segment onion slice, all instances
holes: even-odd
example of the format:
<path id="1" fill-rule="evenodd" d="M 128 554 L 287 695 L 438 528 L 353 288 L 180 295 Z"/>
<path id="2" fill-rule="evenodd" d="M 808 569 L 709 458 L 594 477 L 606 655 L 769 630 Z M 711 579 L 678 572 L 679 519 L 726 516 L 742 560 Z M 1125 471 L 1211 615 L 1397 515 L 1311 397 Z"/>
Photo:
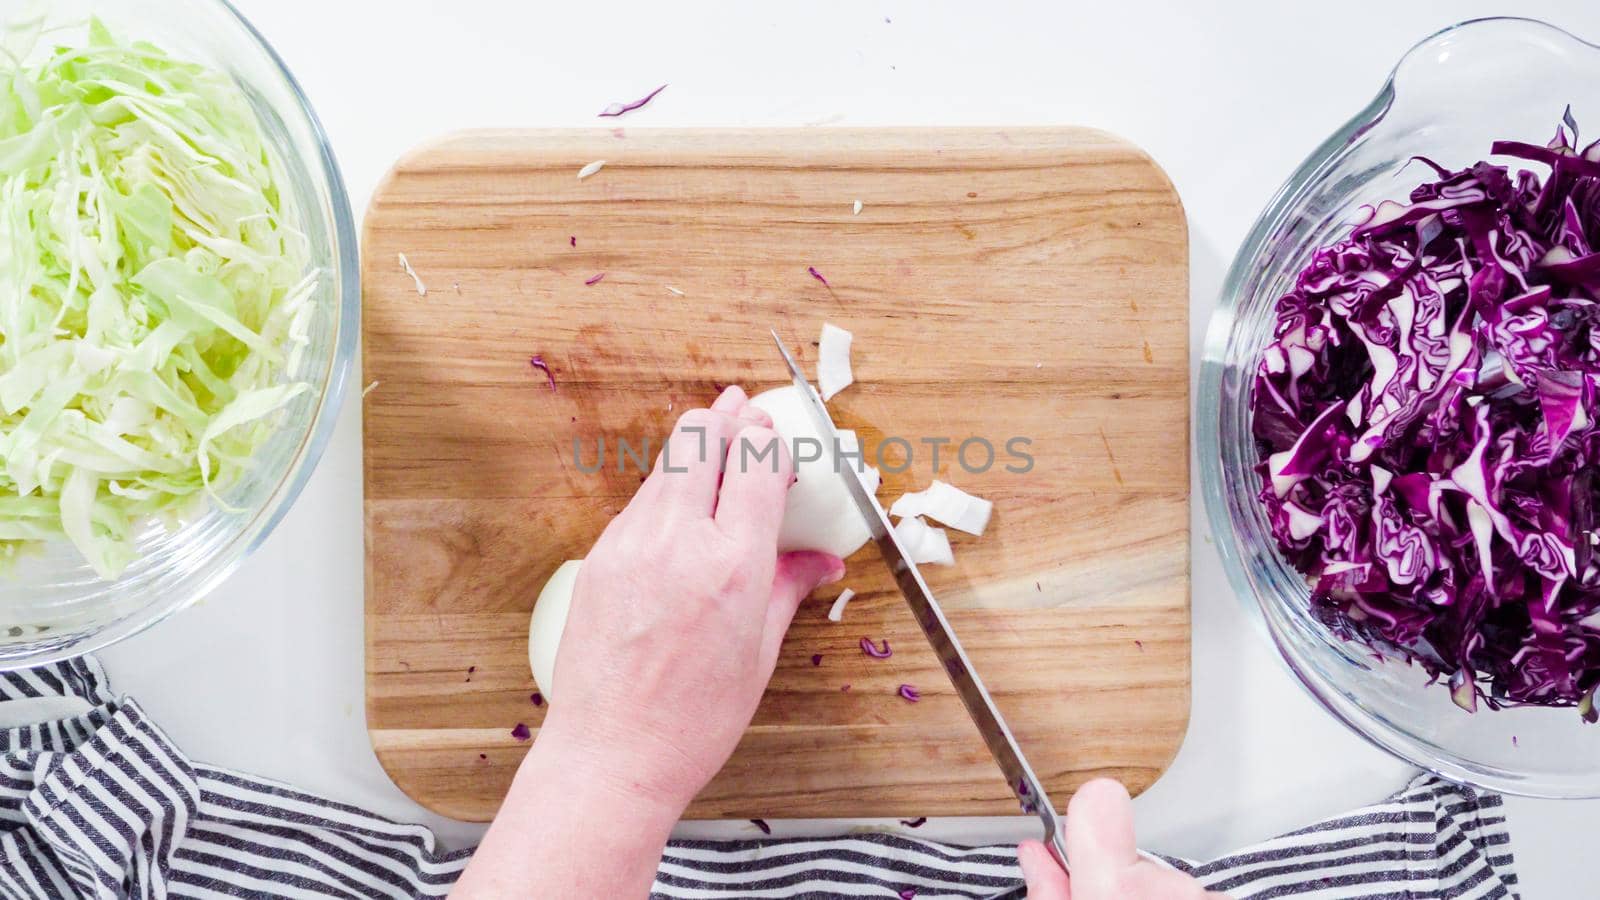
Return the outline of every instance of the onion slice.
<path id="1" fill-rule="evenodd" d="M 606 160 L 596 160 L 585 165 L 578 171 L 577 178 L 580 180 L 584 180 L 597 173 L 606 165 Z"/>
<path id="2" fill-rule="evenodd" d="M 823 401 L 827 401 L 853 383 L 850 354 L 853 337 L 851 332 L 825 322 L 822 329 L 818 353 L 817 376 Z"/>
<path id="3" fill-rule="evenodd" d="M 830 621 L 837 623 L 842 621 L 842 617 L 844 610 L 852 598 L 855 596 L 855 592 L 849 588 L 845 588 L 837 597 L 830 608 L 827 617 Z"/>
<path id="4" fill-rule="evenodd" d="M 928 525 L 919 517 L 909 517 L 901 520 L 895 527 L 894 532 L 899 542 L 914 564 L 932 564 L 949 566 L 954 564 L 953 554 L 945 530 Z"/>
<path id="5" fill-rule="evenodd" d="M 423 297 L 427 297 L 427 288 L 423 281 L 411 265 L 405 253 L 402 252 L 398 254 L 398 261 L 402 271 L 406 274 L 413 280 L 416 291 L 419 296 Z"/>
<path id="6" fill-rule="evenodd" d="M 941 480 L 935 480 L 926 490 L 904 494 L 890 507 L 890 514 L 899 517 L 925 516 L 955 529 L 974 535 L 983 535 L 993 510 L 992 502 L 973 496 Z"/>

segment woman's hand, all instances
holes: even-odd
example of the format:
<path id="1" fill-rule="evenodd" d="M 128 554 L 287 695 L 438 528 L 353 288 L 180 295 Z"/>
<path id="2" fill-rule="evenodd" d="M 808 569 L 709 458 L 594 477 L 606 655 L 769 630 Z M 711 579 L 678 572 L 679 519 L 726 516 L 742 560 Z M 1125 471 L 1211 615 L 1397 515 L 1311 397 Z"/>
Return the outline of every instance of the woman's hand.
<path id="1" fill-rule="evenodd" d="M 815 553 L 776 554 L 777 537 L 794 471 L 791 457 L 766 417 L 737 386 L 728 388 L 710 409 L 691 410 L 681 417 L 653 471 L 631 502 L 608 526 L 581 566 L 555 668 L 561 691 L 543 726 L 549 738 L 572 744 L 598 773 L 619 780 L 630 794 L 685 807 L 727 760 L 751 719 L 773 671 L 781 643 L 800 602 L 818 586 L 842 578 L 845 566 L 837 557 Z"/>
<path id="2" fill-rule="evenodd" d="M 555 666 L 561 689 L 490 830 L 452 897 L 633 897 L 647 894 L 671 828 L 696 794 L 725 763 L 748 725 L 773 672 L 779 648 L 800 602 L 818 585 L 841 578 L 845 567 L 837 557 L 814 553 L 776 554 L 777 539 L 794 465 L 765 414 L 750 406 L 743 390 L 732 386 L 709 408 L 683 414 L 654 470 L 625 509 L 611 522 L 582 564 Z"/>
<path id="3" fill-rule="evenodd" d="M 1082 786 L 1070 801 L 1066 822 L 1067 855 L 1072 869 L 1069 877 L 1042 843 L 1032 840 L 1019 845 L 1019 858 L 1031 900 L 1197 900 L 1201 898 L 1225 898 L 1222 894 L 1205 891 L 1192 877 L 1140 856 L 1135 841 L 1132 805 L 1125 787 L 1114 780 L 1098 779 Z"/>

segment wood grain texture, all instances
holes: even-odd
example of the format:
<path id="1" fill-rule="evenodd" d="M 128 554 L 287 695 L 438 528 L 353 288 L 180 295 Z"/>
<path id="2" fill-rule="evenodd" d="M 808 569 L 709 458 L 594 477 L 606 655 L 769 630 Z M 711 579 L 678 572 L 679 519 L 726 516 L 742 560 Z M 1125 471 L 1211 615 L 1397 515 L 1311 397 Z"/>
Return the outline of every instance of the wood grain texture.
<path id="1" fill-rule="evenodd" d="M 756 391 L 786 381 L 765 330 L 775 326 L 810 369 L 823 319 L 854 331 L 856 384 L 829 404 L 841 426 L 858 429 L 869 452 L 894 435 L 913 442 L 909 469 L 885 473 L 884 502 L 935 477 L 923 438 L 951 438 L 937 467 L 942 477 L 996 502 L 994 521 L 982 539 L 951 532 L 958 565 L 926 574 L 1046 785 L 1060 801 L 1090 776 L 1116 775 L 1137 792 L 1159 777 L 1183 739 L 1189 711 L 1187 236 L 1181 205 L 1166 178 L 1139 150 L 1098 131 L 1064 128 L 1016 130 L 539 131 L 460 134 L 407 155 L 378 190 L 366 219 L 363 329 L 366 378 L 380 382 L 364 403 L 368 726 L 380 760 L 399 786 L 425 806 L 464 820 L 491 818 L 527 745 L 510 736 L 515 723 L 540 724 L 525 654 L 529 611 L 543 581 L 563 559 L 579 558 L 640 482 L 633 468 L 584 474 L 573 462 L 573 441 L 592 465 L 596 439 L 666 434 L 677 415 L 734 382 Z M 840 626 L 824 619 L 832 588 L 800 612 L 763 705 L 732 761 L 690 810 L 691 817 L 821 817 L 1007 814 L 1016 805 L 871 546 L 851 559 L 846 585 L 860 592 Z M 967 473 L 952 450 L 970 436 L 1003 443 L 1029 437 L 1033 471 Z M 856 648 L 862 635 L 890 639 L 893 658 L 872 661 Z M 396 259 L 403 252 L 429 289 L 423 298 Z M 894 694 L 901 682 L 919 686 L 924 701 L 909 705 Z M 536 353 L 555 369 L 557 391 L 528 362 Z M 606 168 L 582 182 L 577 169 L 600 158 Z M 891 467 L 905 450 L 886 444 Z"/>

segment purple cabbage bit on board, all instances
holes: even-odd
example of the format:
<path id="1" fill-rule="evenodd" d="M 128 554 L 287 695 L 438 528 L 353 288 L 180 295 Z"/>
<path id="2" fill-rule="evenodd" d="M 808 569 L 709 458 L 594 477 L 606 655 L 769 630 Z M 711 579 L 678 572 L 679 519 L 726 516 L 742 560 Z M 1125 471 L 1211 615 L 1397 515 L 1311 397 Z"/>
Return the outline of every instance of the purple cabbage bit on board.
<path id="1" fill-rule="evenodd" d="M 532 368 L 543 372 L 547 379 L 550 388 L 553 392 L 557 390 L 556 380 L 553 371 L 541 355 L 530 356 L 529 363 Z"/>
<path id="2" fill-rule="evenodd" d="M 1382 201 L 1341 241 L 1318 250 L 1277 305 L 1274 334 L 1257 363 L 1251 403 L 1263 505 L 1280 551 L 1312 584 L 1312 611 L 1341 637 L 1420 664 L 1467 711 L 1518 705 L 1575 707 L 1586 721 L 1596 719 L 1593 695 L 1600 682 L 1600 563 L 1594 470 L 1600 459 L 1600 184 L 1600 141 L 1578 150 L 1576 125 L 1568 114 L 1548 146 L 1496 141 L 1490 151 L 1548 168 L 1548 175 L 1482 162 L 1454 172 L 1419 157 L 1438 177 L 1412 191 L 1407 202 Z"/>
<path id="3" fill-rule="evenodd" d="M 755 818 L 748 820 L 765 834 L 770 835 L 772 834 L 772 830 L 769 824 L 763 819 Z"/>
<path id="4" fill-rule="evenodd" d="M 827 279 L 813 266 L 808 266 L 807 271 L 813 278 L 821 283 L 826 287 L 831 287 Z"/>
<path id="5" fill-rule="evenodd" d="M 518 722 L 511 731 L 511 735 L 515 740 L 522 741 L 526 741 L 531 738 L 531 734 L 530 730 L 526 724 Z"/>
<path id="6" fill-rule="evenodd" d="M 909 819 L 899 820 L 902 825 L 909 828 L 918 828 L 927 822 L 927 817 L 919 817 L 914 819 Z"/>

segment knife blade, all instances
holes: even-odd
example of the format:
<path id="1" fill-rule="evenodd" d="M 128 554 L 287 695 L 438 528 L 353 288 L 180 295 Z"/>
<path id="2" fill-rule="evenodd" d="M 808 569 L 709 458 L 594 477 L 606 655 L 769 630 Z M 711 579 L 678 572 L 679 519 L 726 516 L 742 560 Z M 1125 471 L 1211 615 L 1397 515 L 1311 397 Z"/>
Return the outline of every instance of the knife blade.
<path id="1" fill-rule="evenodd" d="M 919 570 L 899 542 L 881 505 L 850 468 L 837 466 L 837 449 L 833 453 L 837 473 L 845 482 L 851 496 L 866 522 L 870 533 L 918 623 L 943 666 L 951 682 L 1025 813 L 1037 815 L 1045 829 L 1044 843 L 1065 869 L 1067 863 L 1061 820 L 977 672 L 971 664 L 949 622 Z M 838 432 L 824 404 L 802 372 L 775 329 L 771 334 L 794 382 L 807 401 L 807 407 L 824 441 L 838 448 Z"/>

